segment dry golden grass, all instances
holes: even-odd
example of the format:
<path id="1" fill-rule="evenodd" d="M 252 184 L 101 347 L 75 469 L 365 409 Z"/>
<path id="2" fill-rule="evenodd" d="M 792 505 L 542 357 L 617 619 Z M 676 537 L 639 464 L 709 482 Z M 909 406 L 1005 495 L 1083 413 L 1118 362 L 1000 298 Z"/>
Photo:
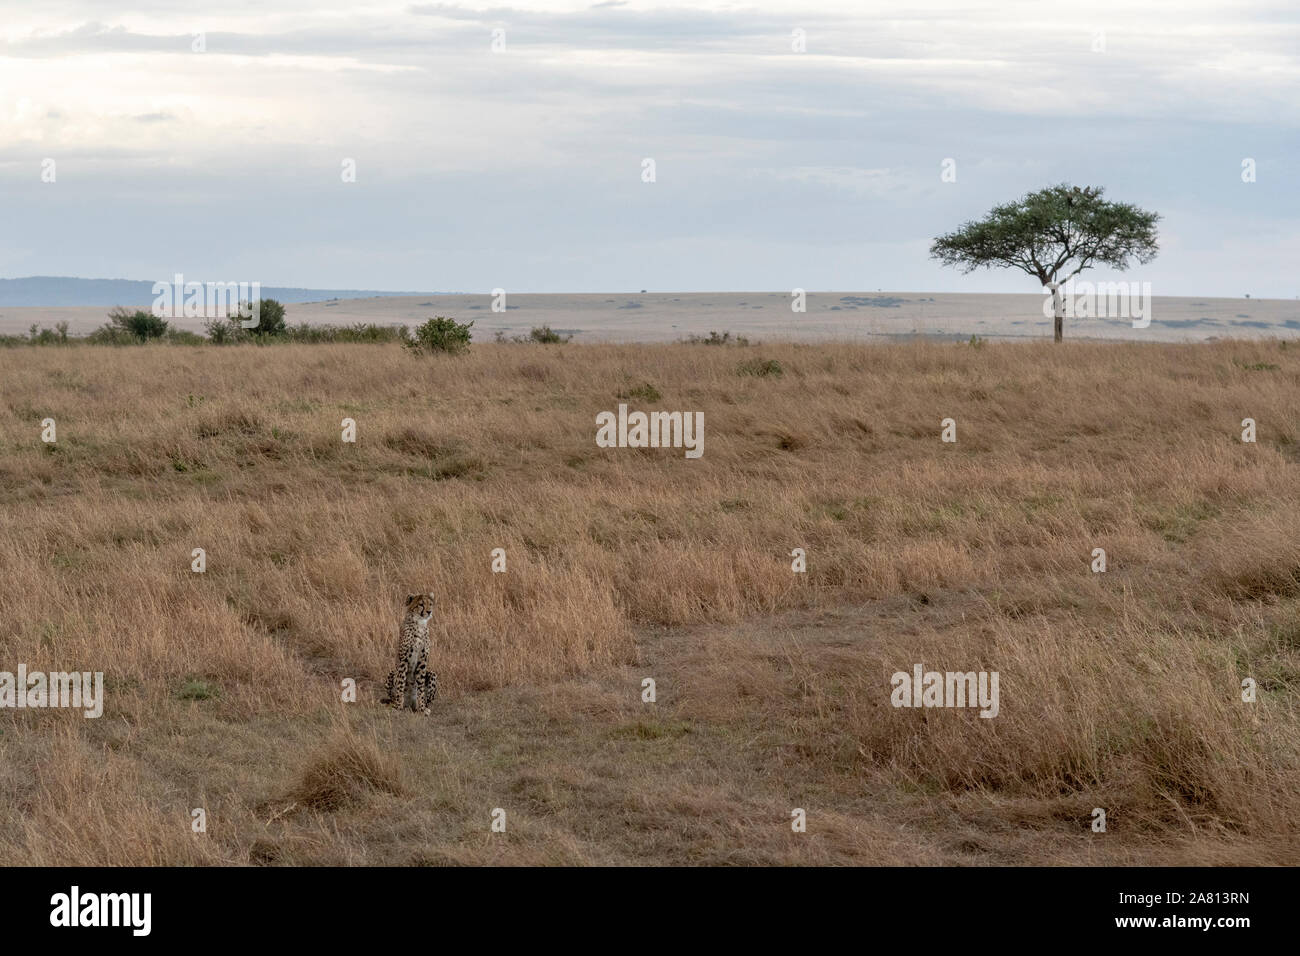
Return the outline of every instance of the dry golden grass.
<path id="1" fill-rule="evenodd" d="M 466 357 L 416 359 L 391 346 L 47 348 L 0 351 L 0 670 L 103 670 L 109 698 L 98 721 L 64 711 L 0 710 L 0 863 L 1252 863 L 1293 861 L 1300 842 L 1300 349 L 1277 342 L 1193 345 L 955 345 L 924 342 L 889 346 L 478 346 Z M 378 707 L 404 595 L 422 589 L 440 595 L 430 635 L 442 693 L 429 718 Z M 705 454 L 595 447 L 595 415 L 625 400 L 634 408 L 705 412 Z M 932 670 L 998 670 L 1001 714 L 891 708 L 889 675 L 919 663 Z M 753 359 L 779 361 L 782 376 L 740 374 Z M 809 810 L 809 833 L 790 832 L 791 808 Z M 1108 833 L 1090 832 L 1092 807 L 1107 808 Z M 790 572 L 793 547 L 807 549 L 808 574 Z M 507 834 L 488 831 L 494 807 L 508 811 Z M 491 549 L 506 549 L 508 573 L 490 573 Z M 1258 443 L 1239 441 L 1244 417 L 1258 421 Z M 43 418 L 57 420 L 57 445 L 40 442 Z M 640 701 L 644 676 L 657 679 L 658 703 Z M 344 678 L 358 681 L 358 703 L 339 701 Z M 945 417 L 957 420 L 958 443 L 938 440 Z M 357 444 L 339 440 L 343 417 L 356 419 Z M 207 809 L 208 832 L 190 832 L 194 807 Z M 1258 680 L 1259 701 L 1242 703 L 1240 682 Z M 1090 573 L 1095 547 L 1107 549 L 1108 572 Z M 207 573 L 190 572 L 192 549 L 206 549 Z"/>

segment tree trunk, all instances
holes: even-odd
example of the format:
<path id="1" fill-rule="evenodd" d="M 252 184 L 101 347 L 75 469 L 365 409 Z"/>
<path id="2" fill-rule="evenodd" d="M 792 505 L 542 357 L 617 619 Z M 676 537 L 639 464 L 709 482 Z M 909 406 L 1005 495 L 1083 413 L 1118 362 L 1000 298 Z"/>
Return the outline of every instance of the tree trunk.
<path id="1" fill-rule="evenodd" d="M 1053 281 L 1047 284 L 1052 291 L 1054 318 L 1054 342 L 1059 343 L 1063 341 L 1063 330 L 1064 306 L 1059 283 Z"/>

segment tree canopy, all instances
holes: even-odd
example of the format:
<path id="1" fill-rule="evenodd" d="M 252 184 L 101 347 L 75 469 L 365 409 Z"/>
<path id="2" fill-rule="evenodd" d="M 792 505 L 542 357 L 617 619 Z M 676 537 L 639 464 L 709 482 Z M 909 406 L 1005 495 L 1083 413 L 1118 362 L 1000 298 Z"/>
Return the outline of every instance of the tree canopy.
<path id="1" fill-rule="evenodd" d="M 1018 267 L 1045 285 L 1064 281 L 1097 264 L 1126 270 L 1132 259 L 1144 264 L 1154 259 L 1158 251 L 1156 227 L 1160 214 L 1143 210 L 1132 204 L 1104 201 L 1102 187 L 1078 187 L 1062 184 L 1028 194 L 1017 201 L 994 207 L 983 220 L 968 222 L 955 232 L 936 238 L 931 248 L 931 256 L 946 265 L 959 266 L 965 274 L 982 267 Z"/>

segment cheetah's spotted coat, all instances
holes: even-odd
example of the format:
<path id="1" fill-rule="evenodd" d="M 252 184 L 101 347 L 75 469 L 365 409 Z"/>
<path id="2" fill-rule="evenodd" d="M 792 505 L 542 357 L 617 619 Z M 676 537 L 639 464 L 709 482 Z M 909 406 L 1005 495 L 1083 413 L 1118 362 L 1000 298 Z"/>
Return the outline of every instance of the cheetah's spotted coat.
<path id="1" fill-rule="evenodd" d="M 432 594 L 414 594 L 407 597 L 406 613 L 400 628 L 396 666 L 387 676 L 386 685 L 387 697 L 382 701 L 397 709 L 409 709 L 428 715 L 430 711 L 429 704 L 437 696 L 437 675 L 428 668 L 429 641 L 428 624 L 433 612 L 434 599 Z"/>

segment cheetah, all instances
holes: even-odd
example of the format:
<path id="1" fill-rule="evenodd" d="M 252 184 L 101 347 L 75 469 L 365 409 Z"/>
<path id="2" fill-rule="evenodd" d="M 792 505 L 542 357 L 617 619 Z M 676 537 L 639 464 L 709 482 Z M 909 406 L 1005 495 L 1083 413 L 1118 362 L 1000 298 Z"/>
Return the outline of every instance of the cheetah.
<path id="1" fill-rule="evenodd" d="M 385 685 L 387 696 L 381 701 L 396 709 L 409 709 L 430 715 L 429 703 L 437 696 L 437 675 L 428 668 L 429 639 L 428 624 L 433 612 L 435 597 L 431 594 L 415 594 L 407 596 L 406 613 L 400 628 L 398 652 L 395 669 L 388 674 Z"/>

